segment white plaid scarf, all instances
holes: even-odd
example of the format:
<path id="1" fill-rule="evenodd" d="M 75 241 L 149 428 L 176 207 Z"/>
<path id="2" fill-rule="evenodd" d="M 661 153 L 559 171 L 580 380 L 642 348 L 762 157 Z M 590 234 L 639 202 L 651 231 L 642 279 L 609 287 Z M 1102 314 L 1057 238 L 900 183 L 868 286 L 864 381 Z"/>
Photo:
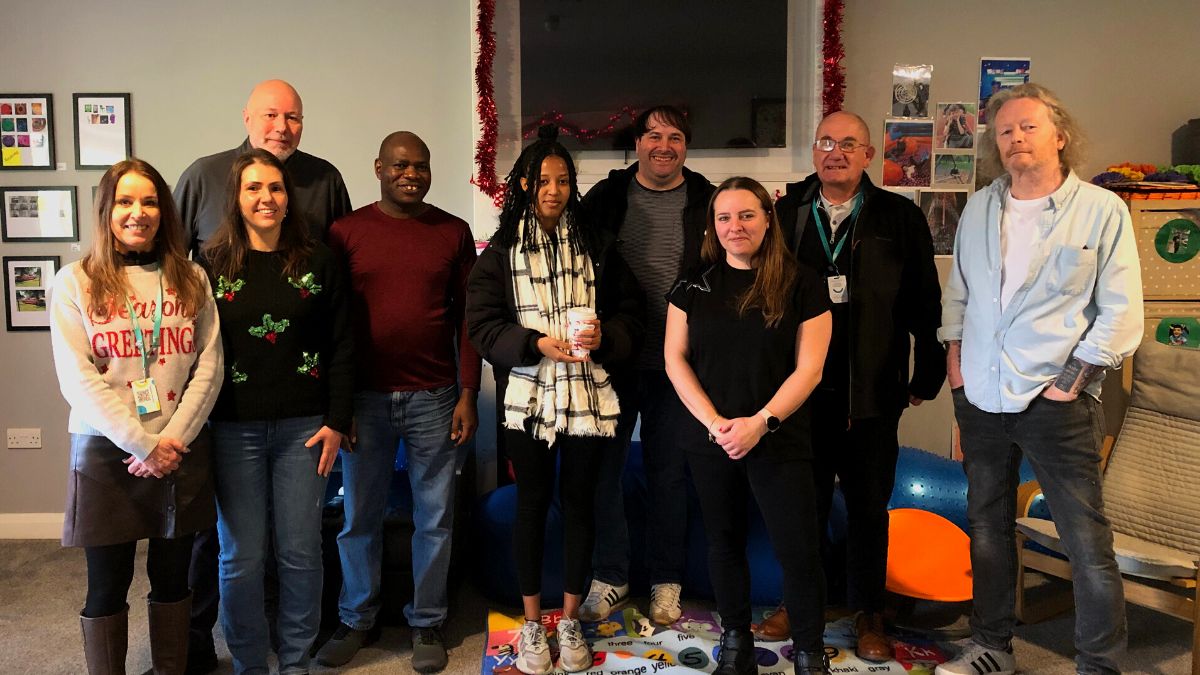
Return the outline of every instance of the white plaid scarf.
<path id="1" fill-rule="evenodd" d="M 572 436 L 614 436 L 619 412 L 618 400 L 604 367 L 589 360 L 581 363 L 562 363 L 543 357 L 537 365 L 512 367 L 504 400 L 504 427 L 530 431 L 533 437 L 553 445 L 559 432 Z M 596 307 L 596 296 L 593 265 L 584 251 L 573 252 L 569 241 L 566 223 L 561 219 L 553 235 L 545 233 L 535 222 L 525 221 L 510 254 L 513 277 L 516 316 L 519 324 L 559 340 L 567 339 L 567 310 L 573 307 Z M 535 227 L 536 248 L 524 249 L 526 227 Z"/>

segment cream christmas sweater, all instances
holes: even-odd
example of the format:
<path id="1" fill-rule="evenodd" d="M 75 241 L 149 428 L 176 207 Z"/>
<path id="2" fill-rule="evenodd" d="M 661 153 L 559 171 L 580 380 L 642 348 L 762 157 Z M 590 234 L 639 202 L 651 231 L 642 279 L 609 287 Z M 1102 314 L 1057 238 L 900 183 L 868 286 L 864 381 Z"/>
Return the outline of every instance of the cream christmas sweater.
<path id="1" fill-rule="evenodd" d="M 118 301 L 107 316 L 100 316 L 91 308 L 89 281 L 78 261 L 65 266 L 56 276 L 50 296 L 51 334 L 54 360 L 62 394 L 71 407 L 68 429 L 73 433 L 104 436 L 126 452 L 143 461 L 163 437 L 176 439 L 187 445 L 199 434 L 216 400 L 222 380 L 223 364 L 218 318 L 207 277 L 194 263 L 191 270 L 203 281 L 205 301 L 196 313 L 183 316 L 175 291 L 163 276 L 161 336 L 157 353 L 150 353 L 149 374 L 156 384 L 161 411 L 138 416 L 131 384 L 143 377 L 143 361 L 125 302 Z M 156 264 L 124 267 L 131 289 L 131 301 L 146 350 L 150 349 L 160 275 Z"/>

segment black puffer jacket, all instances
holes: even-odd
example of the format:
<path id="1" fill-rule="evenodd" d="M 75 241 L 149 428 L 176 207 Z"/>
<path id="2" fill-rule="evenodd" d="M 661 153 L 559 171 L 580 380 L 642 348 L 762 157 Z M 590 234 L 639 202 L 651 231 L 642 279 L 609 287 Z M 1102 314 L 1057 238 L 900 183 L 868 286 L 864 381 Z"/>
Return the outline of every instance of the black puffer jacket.
<path id="1" fill-rule="evenodd" d="M 493 240 L 480 256 L 469 277 L 466 302 L 468 337 L 483 358 L 493 366 L 496 383 L 497 420 L 503 420 L 501 409 L 511 367 L 536 365 L 543 357 L 536 344 L 544 334 L 520 325 L 516 318 L 510 248 L 499 246 Z M 597 295 L 597 315 L 601 322 L 601 347 L 591 353 L 591 358 L 606 368 L 618 394 L 631 376 L 630 364 L 640 349 L 644 330 L 645 298 L 631 270 L 616 250 L 614 237 L 601 232 L 592 257 Z"/>
<path id="2" fill-rule="evenodd" d="M 864 173 L 861 186 L 864 201 L 851 234 L 849 279 L 850 295 L 849 317 L 850 416 L 856 418 L 891 414 L 907 406 L 909 393 L 925 401 L 935 398 L 945 380 L 945 352 L 937 337 L 941 314 L 940 289 L 929 228 L 923 213 L 910 199 L 875 186 Z M 815 173 L 800 182 L 789 184 L 776 206 L 782 229 L 793 252 L 797 252 L 803 237 L 818 236 L 811 215 L 811 202 L 817 198 L 820 181 Z M 911 382 L 909 378 L 910 334 L 914 365 Z M 824 270 L 817 269 L 818 276 L 824 279 Z"/>

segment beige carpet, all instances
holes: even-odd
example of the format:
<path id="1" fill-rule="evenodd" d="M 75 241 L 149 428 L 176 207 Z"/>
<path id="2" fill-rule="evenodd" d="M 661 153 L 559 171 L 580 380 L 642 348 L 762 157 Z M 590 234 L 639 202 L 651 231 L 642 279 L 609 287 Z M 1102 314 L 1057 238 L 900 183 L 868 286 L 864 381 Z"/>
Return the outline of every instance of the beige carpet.
<path id="1" fill-rule="evenodd" d="M 56 541 L 0 541 L 0 675 L 85 673 L 78 619 L 86 585 L 84 560 L 81 550 L 60 548 Z M 1191 624 L 1131 605 L 1129 609 L 1130 651 L 1123 663 L 1126 672 L 1153 675 L 1185 675 L 1190 672 Z M 1049 675 L 1070 675 L 1075 672 L 1072 659 L 1073 614 L 1069 613 L 1039 624 L 1018 627 L 1014 647 L 1022 672 Z M 455 590 L 451 617 L 445 631 L 451 654 L 447 675 L 479 675 L 488 603 L 468 584 Z M 382 641 L 360 652 L 351 667 L 334 670 L 314 666 L 313 673 L 411 673 L 409 635 L 406 628 L 385 628 Z M 139 549 L 138 570 L 131 593 L 128 673 L 140 673 L 149 667 L 148 641 L 145 635 L 147 581 L 144 577 L 144 546 Z M 219 673 L 232 673 L 229 654 L 218 637 Z"/>

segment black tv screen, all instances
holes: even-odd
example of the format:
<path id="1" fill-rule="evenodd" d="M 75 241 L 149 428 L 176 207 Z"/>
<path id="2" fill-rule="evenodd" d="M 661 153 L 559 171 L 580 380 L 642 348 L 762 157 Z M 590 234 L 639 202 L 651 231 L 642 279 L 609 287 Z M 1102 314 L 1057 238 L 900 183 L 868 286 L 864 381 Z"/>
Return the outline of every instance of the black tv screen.
<path id="1" fill-rule="evenodd" d="M 692 148 L 781 147 L 785 146 L 788 40 L 787 0 L 520 0 L 521 107 L 522 129 L 527 138 L 536 137 L 537 126 L 551 121 L 560 124 L 560 138 L 568 148 L 597 150 L 632 149 L 631 116 L 648 107 L 665 103 L 685 110 L 693 131 Z"/>

